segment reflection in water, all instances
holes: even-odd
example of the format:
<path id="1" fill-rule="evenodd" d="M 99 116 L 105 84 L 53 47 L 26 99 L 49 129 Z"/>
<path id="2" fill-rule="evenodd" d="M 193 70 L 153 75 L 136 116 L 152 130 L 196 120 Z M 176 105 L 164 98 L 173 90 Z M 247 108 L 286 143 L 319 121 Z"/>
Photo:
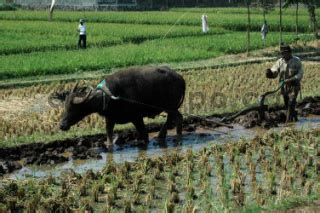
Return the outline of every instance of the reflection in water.
<path id="1" fill-rule="evenodd" d="M 196 151 L 211 144 L 219 144 L 238 140 L 241 138 L 250 139 L 258 135 L 262 135 L 268 131 L 264 129 L 258 128 L 246 129 L 236 124 L 232 130 L 225 127 L 221 127 L 216 129 L 197 129 L 196 132 L 188 133 L 184 133 L 181 142 L 177 143 L 174 130 L 169 132 L 165 145 L 160 143 L 154 139 L 155 134 L 150 134 L 151 141 L 146 148 L 140 148 L 136 146 L 129 145 L 119 146 L 115 145 L 113 148 L 113 152 L 101 153 L 102 159 L 96 160 L 71 160 L 67 163 L 56 165 L 55 167 L 49 166 L 31 166 L 25 167 L 9 175 L 8 178 L 21 179 L 28 177 L 43 177 L 50 174 L 57 176 L 62 172 L 66 170 L 71 169 L 78 173 L 82 173 L 90 169 L 97 171 L 101 170 L 106 164 L 123 162 L 128 161 L 134 161 L 141 157 L 152 156 L 156 156 L 168 154 L 172 150 L 177 148 L 182 151 L 185 151 L 190 148 Z M 299 122 L 283 125 L 277 128 L 271 129 L 273 131 L 280 131 L 282 128 L 289 127 L 300 129 L 320 128 L 320 116 L 312 116 L 314 117 L 300 118 Z"/>

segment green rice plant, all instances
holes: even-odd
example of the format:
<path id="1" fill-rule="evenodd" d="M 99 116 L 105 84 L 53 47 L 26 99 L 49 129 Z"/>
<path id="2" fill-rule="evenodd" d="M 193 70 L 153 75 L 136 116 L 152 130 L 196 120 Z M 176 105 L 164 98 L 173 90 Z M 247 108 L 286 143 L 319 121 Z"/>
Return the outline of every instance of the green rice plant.
<path id="1" fill-rule="evenodd" d="M 48 23 L 47 21 L 3 21 L 1 24 L 4 32 L 0 40 L 4 44 L 0 48 L 0 54 L 15 54 L 28 53 L 36 51 L 55 51 L 61 49 L 69 50 L 73 49 L 77 49 L 77 42 L 78 36 L 75 30 L 77 26 L 73 23 L 67 22 L 52 22 Z M 100 48 L 109 46 L 118 45 L 125 43 L 141 43 L 147 40 L 167 38 L 189 36 L 201 36 L 201 30 L 192 26 L 177 26 L 173 28 L 167 25 L 152 25 L 148 26 L 136 24 L 135 25 L 129 24 L 94 23 L 89 25 L 88 26 L 88 46 L 92 47 L 95 46 Z M 222 34 L 228 32 L 228 31 L 221 28 L 217 28 L 209 34 Z M 24 28 L 18 27 L 22 25 L 26 26 Z"/>
<path id="2" fill-rule="evenodd" d="M 81 183 L 79 187 L 79 195 L 82 196 L 86 196 L 87 194 L 87 187 L 85 183 Z"/>
<path id="3" fill-rule="evenodd" d="M 171 181 L 170 180 L 168 184 L 167 182 L 167 189 L 169 193 L 173 193 L 177 192 L 177 187 L 175 183 Z"/>
<path id="4" fill-rule="evenodd" d="M 99 202 L 99 197 L 100 189 L 99 191 L 100 187 L 99 183 L 94 183 L 92 187 L 92 198 L 93 202 Z"/>
<path id="5" fill-rule="evenodd" d="M 161 172 L 159 168 L 156 168 L 153 172 L 152 178 L 158 180 L 162 179 L 162 177 Z"/>
<path id="6" fill-rule="evenodd" d="M 170 202 L 173 203 L 178 204 L 180 202 L 180 198 L 178 193 L 177 192 L 173 192 L 171 193 L 170 194 Z"/>
<path id="7" fill-rule="evenodd" d="M 80 200 L 80 209 L 87 212 L 93 213 L 94 211 L 93 205 L 92 201 L 88 198 L 84 198 Z"/>
<path id="8" fill-rule="evenodd" d="M 265 196 L 264 193 L 264 189 L 260 186 L 259 185 L 255 188 L 257 189 L 253 192 L 254 194 L 255 201 L 261 206 L 264 206 L 265 205 L 267 201 Z"/>
<path id="9" fill-rule="evenodd" d="M 197 209 L 195 206 L 194 201 L 187 201 L 184 206 L 184 211 L 186 212 L 195 213 Z"/>
<path id="10" fill-rule="evenodd" d="M 208 7 L 210 8 L 202 7 L 196 7 L 192 8 L 170 8 L 170 11 L 175 12 L 188 12 L 201 13 L 205 13 L 212 14 L 210 13 L 225 14 L 247 14 L 247 10 L 245 8 L 241 7 L 230 7 L 226 8 L 216 7 Z M 286 15 L 295 16 L 296 12 L 294 8 L 290 7 L 286 8 L 283 8 L 283 12 L 285 16 Z M 262 15 L 262 8 L 253 6 L 250 10 L 250 14 L 258 14 Z M 269 11 L 268 15 L 279 15 L 279 10 L 278 8 L 274 8 L 270 11 Z M 300 10 L 298 15 L 303 15 L 307 16 L 309 11 L 305 10 Z"/>
<path id="11" fill-rule="evenodd" d="M 109 213 L 113 212 L 114 209 L 110 206 L 108 204 L 104 206 L 102 210 L 102 212 Z"/>
<path id="12" fill-rule="evenodd" d="M 127 213 L 131 213 L 132 211 L 132 203 L 130 199 L 128 198 L 127 197 L 124 201 L 124 212 Z"/>
<path id="13" fill-rule="evenodd" d="M 18 210 L 17 207 L 17 205 L 18 201 L 16 197 L 7 197 L 6 200 L 7 205 L 8 209 L 10 212 L 14 212 Z"/>
<path id="14" fill-rule="evenodd" d="M 113 193 L 108 194 L 110 193 L 108 193 L 106 196 L 107 207 L 108 206 L 110 206 L 111 207 L 115 205 L 115 200 L 116 198 Z"/>
<path id="15" fill-rule="evenodd" d="M 146 207 L 150 208 L 152 204 L 153 196 L 154 195 L 149 192 L 145 197 L 144 204 Z"/>
<path id="16" fill-rule="evenodd" d="M 305 185 L 303 193 L 305 194 L 303 195 L 310 195 L 312 192 L 314 185 L 315 184 L 313 180 L 309 180 L 311 181 L 307 181 Z"/>
<path id="17" fill-rule="evenodd" d="M 108 70 L 118 67 L 125 67 L 135 65 L 143 65 L 153 63 L 160 63 L 177 62 L 204 59 L 220 56 L 226 54 L 246 52 L 246 33 L 237 32 L 235 33 L 228 33 L 223 36 L 217 35 L 210 35 L 198 37 L 192 37 L 174 38 L 159 40 L 148 41 L 139 45 L 135 44 L 127 44 L 105 48 L 89 48 L 83 51 L 75 50 L 68 51 L 64 50 L 45 52 L 36 52 L 27 54 L 0 56 L 0 80 L 2 79 L 53 74 L 64 74 L 96 70 Z M 259 33 L 252 33 L 251 38 L 251 49 L 254 50 L 263 47 Z M 278 44 L 278 34 L 274 33 L 270 33 L 267 45 L 273 46 Z M 283 39 L 288 43 L 294 42 L 295 35 L 286 34 Z M 311 37 L 305 36 L 306 41 Z"/>
<path id="18" fill-rule="evenodd" d="M 190 183 L 186 188 L 186 199 L 191 200 L 195 200 L 197 197 L 195 190 L 192 183 Z"/>
<path id="19" fill-rule="evenodd" d="M 277 191 L 277 182 L 276 175 L 275 171 L 270 171 L 266 173 L 265 172 L 266 176 L 267 192 L 270 196 L 276 195 Z"/>
<path id="20" fill-rule="evenodd" d="M 175 204 L 173 202 L 172 203 L 170 199 L 169 199 L 165 201 L 164 207 L 165 213 L 173 213 L 175 208 Z"/>
<path id="21" fill-rule="evenodd" d="M 86 12 L 84 15 L 82 12 L 60 11 L 55 11 L 55 21 L 73 22 L 77 23 L 80 17 L 85 18 L 88 24 L 94 22 L 103 23 L 101 22 L 110 23 L 121 23 L 144 24 L 168 24 L 176 26 L 177 25 L 190 25 L 201 26 L 201 15 L 204 13 L 198 12 L 183 12 L 185 13 L 171 11 L 165 12 L 135 12 Z M 232 13 L 224 13 L 225 9 L 221 9 L 221 12 L 208 14 L 208 18 L 209 26 L 217 26 L 235 30 L 246 30 L 247 16 L 245 8 L 239 8 Z M 38 20 L 47 21 L 47 11 L 3 11 L 0 15 L 0 19 L 9 20 L 32 20 L 34 21 Z M 295 31 L 295 20 L 291 13 L 288 14 L 284 13 L 283 18 L 284 31 Z M 251 14 L 251 23 L 252 29 L 260 29 L 261 25 L 263 22 L 263 16 L 260 14 Z M 299 20 L 300 26 L 299 30 L 304 31 L 308 30 L 309 16 L 305 13 L 300 14 Z M 278 13 L 274 13 L 267 16 L 269 26 L 273 30 L 278 28 Z"/>

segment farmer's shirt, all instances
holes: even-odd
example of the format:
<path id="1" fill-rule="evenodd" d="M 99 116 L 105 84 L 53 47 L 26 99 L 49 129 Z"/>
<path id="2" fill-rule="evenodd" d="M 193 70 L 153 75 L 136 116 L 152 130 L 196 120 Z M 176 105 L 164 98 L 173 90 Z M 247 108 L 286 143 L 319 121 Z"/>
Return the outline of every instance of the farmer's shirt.
<path id="1" fill-rule="evenodd" d="M 263 24 L 261 28 L 261 33 L 266 34 L 268 33 L 268 28 L 267 24 Z"/>
<path id="2" fill-rule="evenodd" d="M 281 81 L 286 80 L 296 80 L 296 82 L 300 83 L 304 73 L 302 64 L 299 58 L 295 56 L 291 56 L 293 57 L 287 62 L 282 58 L 277 61 L 273 66 L 271 69 L 275 77 L 278 75 L 280 76 L 279 80 Z"/>
<path id="3" fill-rule="evenodd" d="M 80 33 L 80 35 L 86 35 L 86 28 L 85 24 L 81 25 L 82 24 L 79 24 L 78 29 Z"/>

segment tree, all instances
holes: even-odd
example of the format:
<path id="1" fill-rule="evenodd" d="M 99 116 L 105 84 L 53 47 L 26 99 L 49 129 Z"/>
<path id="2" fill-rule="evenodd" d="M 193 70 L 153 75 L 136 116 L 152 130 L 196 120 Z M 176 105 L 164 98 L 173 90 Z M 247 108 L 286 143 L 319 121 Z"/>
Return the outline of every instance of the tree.
<path id="1" fill-rule="evenodd" d="M 261 7 L 263 12 L 263 17 L 265 23 L 266 20 L 266 15 L 269 11 L 273 10 L 275 5 L 273 0 L 257 0 L 257 5 Z"/>
<path id="2" fill-rule="evenodd" d="M 279 44 L 281 44 L 283 40 L 282 37 L 282 0 L 280 0 L 279 5 L 280 13 L 279 11 L 280 15 L 279 14 L 280 21 L 279 19 L 280 23 L 280 29 L 279 27 L 280 37 Z"/>
<path id="3" fill-rule="evenodd" d="M 251 24 L 250 9 L 250 5 L 252 0 L 245 0 L 246 5 L 247 9 L 248 20 L 247 25 L 247 55 L 249 55 L 250 49 L 250 36 Z"/>
<path id="4" fill-rule="evenodd" d="M 313 31 L 316 38 L 318 38 L 317 29 L 316 13 L 315 11 L 316 7 L 315 2 L 317 0 L 303 0 L 307 6 L 308 8 L 309 15 L 312 28 Z"/>
<path id="5" fill-rule="evenodd" d="M 291 5 L 296 4 L 296 30 L 297 32 L 298 12 L 298 5 L 299 3 L 304 4 L 307 6 L 310 20 L 312 30 L 316 38 L 318 37 L 317 30 L 316 11 L 315 13 L 316 8 L 317 0 L 285 0 L 285 5 Z"/>

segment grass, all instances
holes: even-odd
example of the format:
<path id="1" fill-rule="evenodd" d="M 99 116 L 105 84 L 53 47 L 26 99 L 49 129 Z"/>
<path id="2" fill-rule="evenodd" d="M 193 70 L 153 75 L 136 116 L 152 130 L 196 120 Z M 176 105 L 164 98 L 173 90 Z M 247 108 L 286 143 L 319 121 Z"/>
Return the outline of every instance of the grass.
<path id="1" fill-rule="evenodd" d="M 117 67 L 125 67 L 135 65 L 143 65 L 153 63 L 158 63 L 175 62 L 205 59 L 233 53 L 240 53 L 245 51 L 246 45 L 246 35 L 240 32 L 224 34 L 224 36 L 216 35 L 210 35 L 198 37 L 188 37 L 164 39 L 151 41 L 147 41 L 141 44 L 127 44 L 105 48 L 91 48 L 84 50 L 72 50 L 70 51 L 62 50 L 47 52 L 36 52 L 28 54 L 0 56 L 0 80 L 11 78 L 16 78 L 29 76 L 74 73 L 83 71 L 104 69 L 107 70 Z M 262 43 L 259 33 L 252 33 L 251 40 L 251 50 L 262 48 Z M 267 46 L 272 46 L 278 44 L 278 34 L 274 33 L 269 35 Z M 284 36 L 286 42 L 290 43 L 295 40 L 295 36 L 288 34 Z M 312 40 L 312 36 L 306 36 L 301 39 Z"/>

